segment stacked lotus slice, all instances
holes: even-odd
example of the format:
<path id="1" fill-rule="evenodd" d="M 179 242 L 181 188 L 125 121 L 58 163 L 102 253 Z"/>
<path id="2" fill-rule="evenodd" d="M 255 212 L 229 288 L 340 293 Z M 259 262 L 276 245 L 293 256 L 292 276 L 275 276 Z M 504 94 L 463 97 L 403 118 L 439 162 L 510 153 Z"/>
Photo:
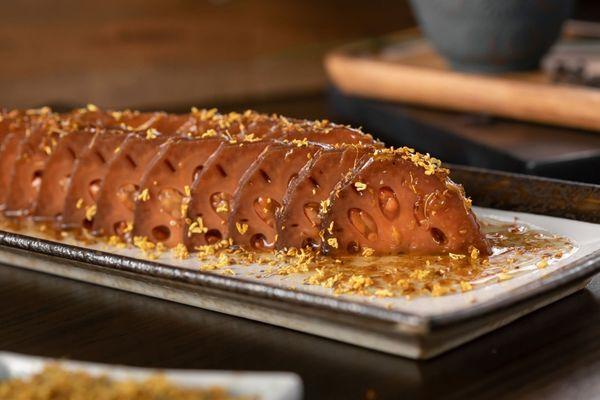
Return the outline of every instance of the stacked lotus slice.
<path id="1" fill-rule="evenodd" d="M 488 245 L 461 187 L 452 182 L 438 160 L 406 148 L 390 149 L 358 130 L 324 121 L 313 122 L 251 112 L 220 114 L 213 110 L 192 110 L 191 114 L 144 113 L 131 111 L 111 112 L 90 106 L 59 115 L 48 109 L 4 111 L 0 123 L 0 205 L 6 219 L 27 219 L 63 230 L 84 230 L 95 236 L 120 238 L 123 242 L 139 238 L 172 247 L 183 244 L 190 250 L 226 240 L 236 246 L 255 251 L 309 247 L 324 254 L 340 255 L 362 253 L 385 255 L 405 253 L 468 253 L 475 249 L 484 254 L 489 252 Z"/>

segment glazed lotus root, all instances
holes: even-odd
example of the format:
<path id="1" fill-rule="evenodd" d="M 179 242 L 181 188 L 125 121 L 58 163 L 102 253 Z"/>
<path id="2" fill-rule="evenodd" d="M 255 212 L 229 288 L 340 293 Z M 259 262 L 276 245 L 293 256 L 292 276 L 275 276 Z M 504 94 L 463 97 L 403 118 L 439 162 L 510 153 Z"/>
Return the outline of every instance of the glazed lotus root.
<path id="1" fill-rule="evenodd" d="M 218 149 L 208 160 L 204 168 L 192 185 L 188 216 L 192 222 L 186 229 L 184 236 L 184 243 L 188 249 L 193 249 L 198 246 L 217 243 L 220 239 L 229 238 L 229 231 L 227 222 L 231 211 L 231 203 L 233 195 L 243 175 L 262 152 L 271 142 L 267 141 L 260 141 L 249 143 L 222 143 Z"/>
<path id="2" fill-rule="evenodd" d="M 118 123 L 119 127 L 106 130 L 97 127 L 96 133 L 86 150 L 78 157 L 71 172 L 60 225 L 65 229 L 84 228 L 89 230 L 93 229 L 95 218 L 98 208 L 96 203 L 99 197 L 104 178 L 108 171 L 110 161 L 118 155 L 121 145 L 132 132 L 144 137 L 151 135 L 160 135 L 160 132 L 153 126 L 159 126 L 162 130 L 172 129 L 177 131 L 181 125 L 186 123 L 187 119 L 175 118 L 169 114 L 159 113 L 146 113 L 128 112 L 115 115 L 119 117 L 114 124 Z"/>
<path id="3" fill-rule="evenodd" d="M 380 150 L 369 156 L 363 165 L 335 188 L 330 195 L 328 208 L 321 215 L 322 220 L 321 231 L 324 238 L 324 252 L 331 255 L 350 254 L 368 254 L 387 255 L 407 253 L 435 254 L 454 253 L 472 253 L 475 248 L 482 254 L 489 254 L 489 247 L 461 187 L 450 180 L 447 169 L 440 167 L 439 160 L 415 152 L 411 149 L 402 148 L 395 150 Z"/>
<path id="4" fill-rule="evenodd" d="M 92 233 L 99 236 L 109 236 L 116 235 L 122 238 L 131 231 L 132 227 L 137 196 L 139 195 L 141 180 L 148 166 L 157 154 L 161 145 L 173 136 L 182 136 L 195 126 L 196 120 L 188 115 L 178 115 L 158 113 L 144 124 L 151 127 L 148 130 L 129 134 L 120 146 L 107 167 L 106 174 L 102 180 L 96 202 L 96 213 L 92 226 Z"/>
<path id="5" fill-rule="evenodd" d="M 51 175 L 53 167 L 57 167 L 57 158 L 51 157 L 56 150 L 64 151 L 65 147 L 61 145 L 64 139 L 73 145 L 67 145 L 68 154 L 59 154 L 73 160 L 73 151 L 82 149 L 79 144 L 89 138 L 73 138 L 81 127 L 112 127 L 124 125 L 122 129 L 142 129 L 155 123 L 162 118 L 162 114 L 151 114 L 135 112 L 113 113 L 102 112 L 94 108 L 93 110 L 85 109 L 80 109 L 61 116 L 57 114 L 48 113 L 47 117 L 32 125 L 30 129 L 30 134 L 25 136 L 21 144 L 19 154 L 14 162 L 12 176 L 4 214 L 9 217 L 28 215 L 39 202 L 38 198 L 41 194 L 48 195 L 48 191 L 41 192 L 41 187 L 59 183 L 63 188 L 67 186 L 69 178 L 65 178 L 64 173 L 58 176 Z M 64 199 L 59 190 L 50 196 L 51 202 L 58 203 L 58 199 Z M 66 169 L 68 162 L 61 165 Z M 41 202 L 46 202 L 43 196 Z M 59 216 L 60 212 L 54 214 Z"/>
<path id="6" fill-rule="evenodd" d="M 54 221 L 61 218 L 68 187 L 73 167 L 79 155 L 82 154 L 93 138 L 95 133 L 94 129 L 84 129 L 71 132 L 64 136 L 52 151 L 45 165 L 40 187 L 32 217 L 37 222 L 44 222 Z"/>
<path id="7" fill-rule="evenodd" d="M 406 148 L 388 149 L 359 130 L 325 121 L 306 121 L 252 112 L 220 114 L 215 110 L 192 110 L 191 114 L 141 113 L 135 111 L 109 112 L 89 107 L 64 114 L 53 113 L 48 109 L 0 112 L 0 170 L 0 206 L 6 216 L 30 218 L 37 222 L 57 222 L 57 227 L 67 229 L 84 227 L 92 235 L 109 236 L 112 244 L 115 235 L 137 245 L 160 242 L 166 247 L 194 249 L 203 245 L 216 244 L 221 247 L 228 243 L 256 251 L 310 247 L 316 251 L 337 256 L 349 254 L 452 253 L 487 254 L 490 250 L 461 187 L 453 183 L 439 161 Z"/>
<path id="8" fill-rule="evenodd" d="M 132 229 L 136 201 L 139 194 L 142 177 L 150 163 L 159 151 L 159 146 L 167 141 L 169 136 L 164 136 L 148 139 L 137 134 L 129 134 L 119 148 L 119 150 L 109 163 L 106 173 L 102 180 L 96 200 L 96 213 L 92 226 L 92 233 L 101 236 L 107 236 L 116 235 L 122 238 Z"/>
<path id="9" fill-rule="evenodd" d="M 185 226 L 189 223 L 186 219 L 192 183 L 203 168 L 207 160 L 223 141 L 219 138 L 209 138 L 200 140 L 177 138 L 169 141 L 161 146 L 161 151 L 148 167 L 140 183 L 140 193 L 137 199 L 134 215 L 132 235 L 146 238 L 153 242 L 160 242 L 169 247 L 174 247 L 183 242 Z"/>
<path id="10" fill-rule="evenodd" d="M 14 163 L 18 155 L 21 141 L 21 137 L 24 132 L 24 128 L 22 128 L 22 132 L 19 131 L 8 134 L 4 139 L 0 145 L 0 170 L 5 172 L 0 173 L 0 209 L 4 210 L 6 207 L 6 201 L 8 197 L 11 181 Z"/>
<path id="11" fill-rule="evenodd" d="M 15 202 L 20 200 L 10 195 L 12 185 L 14 181 L 15 170 L 15 166 L 18 160 L 20 165 L 19 171 L 28 170 L 27 164 L 20 154 L 24 151 L 34 152 L 35 148 L 30 145 L 25 147 L 25 143 L 33 141 L 39 142 L 46 121 L 52 120 L 55 117 L 47 108 L 36 110 L 29 110 L 8 125 L 8 131 L 3 133 L 4 138 L 0 146 L 0 185 L 0 207 L 3 211 L 7 209 L 7 202 L 11 200 L 11 214 L 21 215 L 21 209 L 15 209 Z M 31 176 L 30 183 L 35 179 L 35 183 L 39 182 L 38 176 Z M 39 165 L 39 160 L 34 160 L 35 165 L 34 168 Z M 19 172 L 19 176 L 24 175 Z M 22 214 L 26 214 L 25 209 Z"/>
<path id="12" fill-rule="evenodd" d="M 12 126 L 16 117 L 18 117 L 18 112 L 14 111 L 10 113 L 7 113 L 3 111 L 0 114 L 0 144 L 5 136 L 9 134 L 11 130 L 11 124 Z"/>
<path id="13" fill-rule="evenodd" d="M 96 210 L 96 201 L 109 161 L 128 134 L 122 130 L 112 130 L 106 131 L 99 129 L 87 148 L 77 159 L 73 167 L 66 194 L 62 216 L 60 223 L 63 229 L 92 228 Z"/>
<path id="14" fill-rule="evenodd" d="M 4 212 L 5 216 L 10 217 L 15 217 L 29 214 L 39 192 L 47 158 L 52 151 L 56 144 L 60 139 L 60 134 L 55 120 L 49 119 L 50 120 L 34 125 L 31 129 L 29 135 L 25 136 L 21 142 L 19 154 L 17 156 L 13 165 L 13 170 Z"/>
<path id="15" fill-rule="evenodd" d="M 327 201 L 331 192 L 339 181 L 344 179 L 346 175 L 360 164 L 360 160 L 363 156 L 372 152 L 374 148 L 354 145 L 334 149 L 322 150 L 300 170 L 298 177 L 288 189 L 283 201 L 283 207 L 277 217 L 277 223 L 278 239 L 276 245 L 277 249 L 296 248 L 319 248 L 321 244 L 321 239 L 319 234 L 321 223 L 319 214 L 321 209 L 327 206 Z"/>
<path id="16" fill-rule="evenodd" d="M 289 119 L 281 117 L 280 123 L 281 127 L 265 137 L 269 139 L 285 139 L 292 142 L 303 141 L 307 141 L 334 146 L 346 144 L 352 144 L 381 146 L 381 142 L 376 142 L 371 135 L 362 132 L 358 130 L 341 125 L 333 124 L 327 121 L 308 121 Z"/>
<path id="17" fill-rule="evenodd" d="M 227 222 L 232 209 L 232 198 L 242 179 L 243 175 L 266 147 L 278 143 L 290 146 L 307 146 L 309 139 L 319 143 L 329 143 L 341 146 L 347 143 L 361 142 L 372 143 L 373 138 L 355 130 L 341 126 L 326 124 L 326 129 L 322 127 L 322 123 L 315 123 L 296 127 L 288 120 L 249 113 L 245 113 L 243 119 L 246 135 L 240 135 L 240 140 L 233 143 L 223 143 L 215 153 L 211 156 L 202 172 L 192 186 L 192 193 L 188 214 L 192 222 L 184 237 L 184 243 L 189 250 L 198 246 L 215 243 L 230 236 L 230 228 Z M 291 160 L 291 153 L 283 164 L 287 165 Z M 300 166 L 309 159 L 300 158 Z M 248 118 L 257 118 L 254 122 Z M 292 170 L 292 176 L 297 174 Z"/>
<path id="18" fill-rule="evenodd" d="M 151 124 L 151 130 L 130 134 L 120 146 L 119 150 L 109 163 L 106 174 L 101 184 L 96 204 L 97 209 L 92 228 L 92 233 L 101 236 L 111 236 L 115 235 L 123 239 L 133 230 L 134 213 L 140 191 L 141 183 L 143 176 L 159 152 L 160 146 L 165 143 L 171 137 L 187 137 L 191 131 L 198 134 L 199 122 L 194 118 L 188 115 L 161 114 Z M 211 126 L 208 121 L 202 123 L 202 128 L 207 128 Z"/>
<path id="19" fill-rule="evenodd" d="M 298 175 L 298 171 L 312 158 L 315 153 L 327 147 L 322 145 L 308 143 L 292 145 L 277 143 L 266 148 L 260 156 L 243 176 L 233 197 L 232 208 L 228 221 L 228 230 L 235 244 L 258 251 L 264 251 L 273 249 L 277 239 L 276 222 L 276 214 L 279 210 L 288 187 Z"/>
<path id="20" fill-rule="evenodd" d="M 29 215 L 34 209 L 43 184 L 46 177 L 50 176 L 47 180 L 53 181 L 52 168 L 48 169 L 48 163 L 56 149 L 64 150 L 63 141 L 79 142 L 79 138 L 73 138 L 80 126 L 111 124 L 116 124 L 115 120 L 108 114 L 95 111 L 91 112 L 85 109 L 81 109 L 61 116 L 46 110 L 29 123 L 26 134 L 22 138 L 16 157 L 12 166 L 12 174 L 6 200 L 5 217 L 16 217 Z"/>

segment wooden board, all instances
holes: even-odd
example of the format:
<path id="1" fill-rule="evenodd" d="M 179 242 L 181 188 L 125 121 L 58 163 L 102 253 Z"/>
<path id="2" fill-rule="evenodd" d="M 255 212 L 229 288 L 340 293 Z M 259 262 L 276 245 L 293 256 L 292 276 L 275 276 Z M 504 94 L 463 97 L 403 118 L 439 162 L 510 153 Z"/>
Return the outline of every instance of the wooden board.
<path id="1" fill-rule="evenodd" d="M 555 83 L 547 72 L 539 71 L 494 75 L 480 75 L 463 73 L 451 70 L 442 57 L 435 52 L 427 41 L 412 32 L 348 45 L 332 52 L 326 57 L 325 64 L 330 78 L 341 91 L 346 94 L 391 101 L 397 101 L 461 111 L 490 114 L 517 119 L 597 131 L 600 131 L 600 89 L 572 84 Z M 600 47 L 587 47 L 596 49 L 600 52 Z"/>

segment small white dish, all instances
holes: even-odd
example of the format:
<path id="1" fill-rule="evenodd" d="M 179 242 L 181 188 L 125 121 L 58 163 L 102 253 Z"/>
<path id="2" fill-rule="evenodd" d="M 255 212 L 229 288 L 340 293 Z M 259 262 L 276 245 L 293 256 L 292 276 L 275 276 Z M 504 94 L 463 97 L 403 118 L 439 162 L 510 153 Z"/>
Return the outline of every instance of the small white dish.
<path id="1" fill-rule="evenodd" d="M 575 244 L 575 251 L 542 269 L 532 271 L 508 280 L 466 292 L 437 297 L 422 297 L 410 300 L 403 297 L 379 298 L 351 295 L 336 296 L 331 290 L 320 286 L 303 285 L 303 276 L 272 276 L 258 279 L 256 275 L 265 265 L 230 265 L 233 276 L 201 271 L 199 261 L 194 257 L 184 260 L 166 256 L 150 261 L 136 249 L 109 249 L 104 244 L 86 245 L 73 241 L 58 242 L 33 236 L 34 232 L 16 232 L 0 231 L 0 263 L 83 281 L 268 323 L 410 358 L 430 358 L 498 328 L 581 289 L 600 269 L 600 224 L 596 224 L 542 215 L 484 208 L 474 208 L 480 217 L 510 222 L 515 220 L 570 239 Z"/>
<path id="2" fill-rule="evenodd" d="M 303 389 L 301 380 L 296 374 L 285 372 L 253 372 L 223 371 L 156 369 L 151 369 L 53 359 L 21 355 L 16 353 L 0 352 L 0 381 L 17 378 L 27 378 L 39 372 L 49 363 L 55 363 L 68 370 L 85 372 L 93 376 L 104 375 L 114 380 L 144 380 L 157 373 L 164 375 L 172 384 L 187 388 L 196 388 L 221 387 L 233 396 L 247 396 L 261 400 L 298 400 L 302 398 Z"/>

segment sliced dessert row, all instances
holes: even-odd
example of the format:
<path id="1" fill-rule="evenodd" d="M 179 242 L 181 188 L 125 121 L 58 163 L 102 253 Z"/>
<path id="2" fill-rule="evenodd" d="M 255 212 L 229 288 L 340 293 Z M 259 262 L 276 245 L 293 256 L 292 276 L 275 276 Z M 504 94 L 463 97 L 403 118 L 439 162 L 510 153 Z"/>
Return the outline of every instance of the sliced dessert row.
<path id="1" fill-rule="evenodd" d="M 296 120 L 253 112 L 221 114 L 213 110 L 192 110 L 191 114 L 143 113 L 133 111 L 111 112 L 90 107 L 59 115 L 48 109 L 3 111 L 0 122 L 0 206 L 6 218 L 28 218 L 63 230 L 84 229 L 93 235 L 130 241 L 142 239 L 172 247 L 184 244 L 189 250 L 227 240 L 234 245 L 257 251 L 308 247 L 332 255 L 356 254 L 443 253 L 489 252 L 488 245 L 462 188 L 450 180 L 448 170 L 436 159 L 407 148 L 387 148 L 360 130 L 323 121 Z"/>

